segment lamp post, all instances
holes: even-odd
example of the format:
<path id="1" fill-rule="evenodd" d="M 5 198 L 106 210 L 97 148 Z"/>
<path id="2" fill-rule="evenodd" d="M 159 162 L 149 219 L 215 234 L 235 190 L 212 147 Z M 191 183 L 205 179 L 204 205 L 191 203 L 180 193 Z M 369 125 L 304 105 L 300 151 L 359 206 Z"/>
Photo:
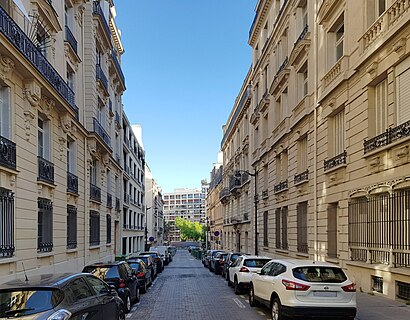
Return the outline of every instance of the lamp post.
<path id="1" fill-rule="evenodd" d="M 258 255 L 258 228 L 257 224 L 258 218 L 257 203 L 258 205 L 257 185 L 257 173 L 256 169 L 254 173 L 250 173 L 249 171 L 245 170 L 235 170 L 235 175 L 239 174 L 242 172 L 247 174 L 253 177 L 254 179 L 254 218 L 255 224 L 254 222 L 255 232 L 255 242 L 254 247 L 255 255 Z"/>

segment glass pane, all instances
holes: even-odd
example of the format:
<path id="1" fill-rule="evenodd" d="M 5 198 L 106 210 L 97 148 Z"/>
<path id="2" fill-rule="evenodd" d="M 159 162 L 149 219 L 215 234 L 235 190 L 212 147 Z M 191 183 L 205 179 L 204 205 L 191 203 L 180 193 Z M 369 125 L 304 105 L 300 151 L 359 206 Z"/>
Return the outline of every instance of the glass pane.
<path id="1" fill-rule="evenodd" d="M 347 278 L 345 274 L 341 268 L 331 267 L 325 267 L 307 266 L 305 267 L 298 267 L 293 269 L 292 271 L 295 278 L 305 281 L 312 282 L 341 283 L 347 280 Z"/>

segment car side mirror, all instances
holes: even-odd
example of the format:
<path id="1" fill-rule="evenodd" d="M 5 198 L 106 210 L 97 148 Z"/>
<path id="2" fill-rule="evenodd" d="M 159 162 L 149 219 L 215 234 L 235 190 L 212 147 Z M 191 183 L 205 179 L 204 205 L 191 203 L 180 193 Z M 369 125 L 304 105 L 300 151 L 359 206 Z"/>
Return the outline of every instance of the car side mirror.
<path id="1" fill-rule="evenodd" d="M 111 284 L 110 286 L 109 284 L 110 292 L 113 293 L 117 293 L 116 288 L 115 286 Z"/>

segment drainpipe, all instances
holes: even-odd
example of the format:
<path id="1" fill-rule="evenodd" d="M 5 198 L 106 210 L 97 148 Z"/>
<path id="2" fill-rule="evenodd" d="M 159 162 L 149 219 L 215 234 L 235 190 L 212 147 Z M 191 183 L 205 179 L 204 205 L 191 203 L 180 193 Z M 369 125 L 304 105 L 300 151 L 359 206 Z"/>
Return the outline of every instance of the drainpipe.
<path id="1" fill-rule="evenodd" d="M 86 156 L 87 150 L 87 138 L 85 135 L 84 140 L 84 149 L 85 153 L 84 160 L 84 189 L 84 267 L 87 263 L 86 252 L 87 241 L 86 240 L 86 224 L 87 218 L 86 220 L 88 210 L 87 191 L 87 154 Z M 81 24 L 82 40 L 81 38 L 82 46 L 82 63 L 81 61 L 82 75 L 83 79 L 85 78 L 84 61 L 85 52 L 84 47 L 84 39 L 85 35 L 84 26 L 85 21 L 84 16 L 86 10 L 84 10 L 81 16 Z M 83 123 L 85 127 L 85 109 L 86 104 L 85 97 L 85 83 L 83 80 L 83 89 L 82 93 L 83 103 Z"/>

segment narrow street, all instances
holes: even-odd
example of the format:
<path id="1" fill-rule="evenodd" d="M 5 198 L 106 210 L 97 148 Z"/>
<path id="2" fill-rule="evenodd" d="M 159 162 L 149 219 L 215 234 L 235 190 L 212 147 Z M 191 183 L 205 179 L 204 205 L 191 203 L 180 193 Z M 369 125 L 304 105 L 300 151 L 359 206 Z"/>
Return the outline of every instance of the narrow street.
<path id="1" fill-rule="evenodd" d="M 199 319 L 203 320 L 210 319 L 269 319 L 267 309 L 251 308 L 247 301 L 248 297 L 246 294 L 237 296 L 223 278 L 212 273 L 202 265 L 201 261 L 194 259 L 188 252 L 189 251 L 178 251 L 173 260 L 157 278 L 152 286 L 147 293 L 141 296 L 141 302 L 133 307 L 132 312 L 127 315 L 127 319 L 151 319 L 155 320 L 166 319 L 192 320 Z"/>

